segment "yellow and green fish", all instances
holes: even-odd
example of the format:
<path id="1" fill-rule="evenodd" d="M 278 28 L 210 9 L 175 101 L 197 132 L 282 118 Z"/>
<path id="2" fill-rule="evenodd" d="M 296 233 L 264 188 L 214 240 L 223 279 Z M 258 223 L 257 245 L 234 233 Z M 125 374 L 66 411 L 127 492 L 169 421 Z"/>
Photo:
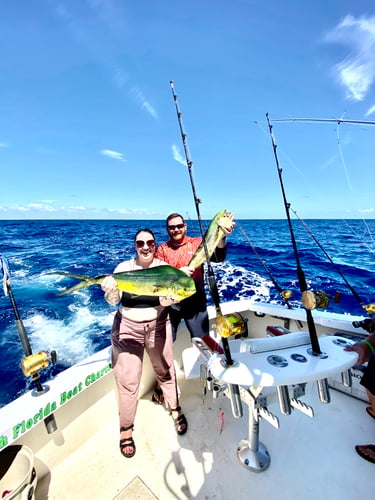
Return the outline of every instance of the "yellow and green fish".
<path id="1" fill-rule="evenodd" d="M 168 297 L 180 301 L 192 295 L 196 292 L 195 284 L 193 279 L 180 270 L 168 265 L 154 267 L 132 271 L 128 271 L 109 274 L 114 277 L 117 283 L 118 289 L 133 295 Z M 57 271 L 49 274 L 57 274 L 82 280 L 79 283 L 72 287 L 57 294 L 62 295 L 93 285 L 100 285 L 107 275 L 92 277 L 85 275 L 80 275 L 67 272 Z"/>
<path id="2" fill-rule="evenodd" d="M 228 213 L 227 210 L 223 210 L 218 213 L 215 216 L 212 220 L 205 234 L 204 238 L 206 242 L 209 257 L 211 257 L 220 240 L 225 236 L 225 234 L 222 228 L 228 229 L 232 226 L 233 222 L 233 213 Z M 195 269 L 199 267 L 202 263 L 206 261 L 206 257 L 204 245 L 202 241 L 192 258 L 188 265 Z"/>

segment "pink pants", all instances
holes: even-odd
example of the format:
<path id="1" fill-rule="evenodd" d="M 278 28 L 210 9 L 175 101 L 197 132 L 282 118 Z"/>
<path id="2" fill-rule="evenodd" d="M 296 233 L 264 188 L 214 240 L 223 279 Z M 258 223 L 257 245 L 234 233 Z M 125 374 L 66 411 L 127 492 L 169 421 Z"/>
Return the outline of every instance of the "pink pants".
<path id="1" fill-rule="evenodd" d="M 133 425 L 137 408 L 139 387 L 142 373 L 143 356 L 146 349 L 153 367 L 157 380 L 163 392 L 166 406 L 173 409 L 178 406 L 177 386 L 173 358 L 173 346 L 170 322 L 166 311 L 164 309 L 162 313 L 156 320 L 144 322 L 136 322 L 126 318 L 118 311 L 115 317 L 112 328 L 112 361 L 119 397 L 120 428 L 127 428 Z"/>

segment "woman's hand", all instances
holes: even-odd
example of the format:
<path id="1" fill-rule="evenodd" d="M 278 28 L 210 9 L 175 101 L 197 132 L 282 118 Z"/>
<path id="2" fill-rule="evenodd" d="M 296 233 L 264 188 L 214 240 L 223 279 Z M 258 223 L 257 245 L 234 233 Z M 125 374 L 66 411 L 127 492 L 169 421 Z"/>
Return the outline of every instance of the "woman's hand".
<path id="1" fill-rule="evenodd" d="M 118 290 L 117 283 L 113 276 L 109 275 L 110 276 L 106 276 L 101 284 L 101 288 L 105 293 L 104 297 L 107 302 L 111 305 L 113 305 L 117 304 L 120 300 L 121 296 L 120 295 L 120 291 Z"/>
<path id="2" fill-rule="evenodd" d="M 110 276 L 106 276 L 101 284 L 101 286 L 102 290 L 106 293 L 114 292 L 116 290 L 118 291 L 117 283 L 113 276 L 109 275 Z"/>

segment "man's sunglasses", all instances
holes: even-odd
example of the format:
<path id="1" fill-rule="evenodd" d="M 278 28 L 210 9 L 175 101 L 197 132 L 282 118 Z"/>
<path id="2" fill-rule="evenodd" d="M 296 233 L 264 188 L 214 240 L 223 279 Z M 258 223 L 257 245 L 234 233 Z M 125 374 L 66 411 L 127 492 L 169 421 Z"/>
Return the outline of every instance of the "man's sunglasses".
<path id="1" fill-rule="evenodd" d="M 172 230 L 170 231 L 177 229 L 181 229 L 186 225 L 183 223 L 179 223 L 181 224 L 172 225 L 168 225 L 168 230 Z"/>
<path id="2" fill-rule="evenodd" d="M 143 248 L 146 243 L 147 245 L 147 246 L 151 248 L 156 246 L 155 240 L 141 241 L 143 240 L 136 240 L 136 242 L 135 243 L 137 248 Z"/>

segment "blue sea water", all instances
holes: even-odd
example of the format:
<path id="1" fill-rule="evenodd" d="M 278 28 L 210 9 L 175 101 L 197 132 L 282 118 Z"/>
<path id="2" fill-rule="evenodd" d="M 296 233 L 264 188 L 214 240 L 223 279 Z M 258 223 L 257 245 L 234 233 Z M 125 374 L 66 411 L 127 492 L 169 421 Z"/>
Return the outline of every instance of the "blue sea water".
<path id="1" fill-rule="evenodd" d="M 12 290 L 32 348 L 33 352 L 56 350 L 58 363 L 42 372 L 42 382 L 52 377 L 62 370 L 109 345 L 110 313 L 115 310 L 104 301 L 100 287 L 94 286 L 60 297 L 56 294 L 76 282 L 64 277 L 50 274 L 54 270 L 94 276 L 112 272 L 117 263 L 134 255 L 133 238 L 136 231 L 145 227 L 152 229 L 160 243 L 166 240 L 164 221 L 146 220 L 16 220 L 12 221 L 0 221 L 0 253 L 9 260 Z M 346 312 L 363 315 L 364 311 L 336 269 L 342 274 L 359 295 L 364 303 L 375 302 L 375 266 L 374 262 L 375 244 L 375 220 L 310 220 L 306 222 L 311 232 L 334 262 L 334 267 L 301 222 L 295 219 L 293 226 L 301 263 L 309 287 L 323 290 L 333 297 L 340 291 L 341 299 L 338 304 L 331 300 L 328 310 L 334 312 Z M 227 258 L 224 263 L 213 265 L 222 301 L 252 297 L 256 299 L 283 303 L 271 279 L 282 288 L 293 289 L 292 306 L 301 307 L 295 260 L 287 220 L 239 220 L 233 234 L 229 237 Z M 32 382 L 24 377 L 20 367 L 23 350 L 15 324 L 14 313 L 9 298 L 0 292 L 0 408 L 32 387 Z M 199 236 L 198 221 L 188 221 L 188 233 L 193 236 Z"/>

